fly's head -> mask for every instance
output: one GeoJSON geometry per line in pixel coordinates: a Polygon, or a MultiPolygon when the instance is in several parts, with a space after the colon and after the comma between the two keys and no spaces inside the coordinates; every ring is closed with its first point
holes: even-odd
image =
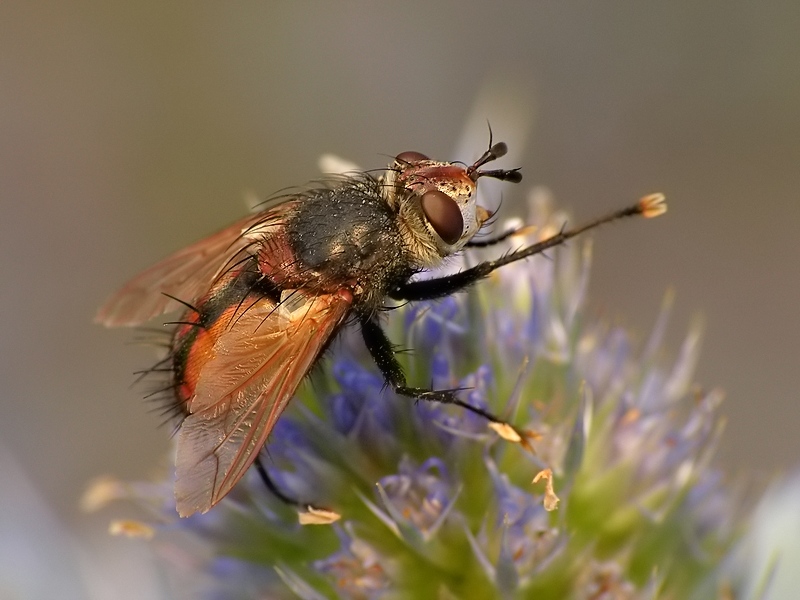
{"type": "Polygon", "coordinates": [[[483,165],[506,154],[507,148],[503,142],[490,147],[478,161],[469,166],[457,163],[435,161],[418,152],[403,152],[396,157],[388,172],[389,203],[396,206],[408,245],[420,266],[428,268],[437,266],[446,257],[460,250],[478,231],[491,216],[490,212],[477,204],[477,182],[480,177],[490,177],[515,183],[521,181],[521,174],[518,169],[504,170],[480,170],[483,165]]]}

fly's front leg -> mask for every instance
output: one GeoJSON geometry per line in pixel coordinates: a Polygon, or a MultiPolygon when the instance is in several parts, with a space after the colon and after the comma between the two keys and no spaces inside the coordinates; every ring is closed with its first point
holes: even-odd
{"type": "Polygon", "coordinates": [[[407,386],[406,378],[401,366],[395,356],[395,348],[380,326],[374,319],[368,317],[361,319],[361,329],[363,338],[367,348],[388,384],[399,394],[413,399],[457,405],[488,420],[502,437],[516,441],[524,440],[525,434],[491,413],[480,408],[469,404],[457,396],[459,389],[437,390],[407,386]]]}
{"type": "Polygon", "coordinates": [[[653,194],[643,198],[633,206],[621,209],[574,229],[568,230],[564,229],[554,236],[516,251],[509,253],[498,259],[483,262],[473,267],[454,274],[437,278],[407,282],[399,286],[389,294],[395,300],[413,301],[437,299],[463,290],[477,281],[485,277],[498,268],[543,252],[600,225],[626,217],[640,215],[647,217],[655,217],[666,211],[666,205],[662,194],[653,194]]]}

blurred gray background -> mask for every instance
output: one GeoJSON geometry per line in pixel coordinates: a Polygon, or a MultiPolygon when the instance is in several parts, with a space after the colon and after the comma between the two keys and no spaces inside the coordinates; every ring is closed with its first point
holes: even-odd
{"type": "MultiPolygon", "coordinates": [[[[93,312],[110,292],[150,263],[245,214],[243,191],[252,190],[263,196],[316,177],[319,154],[332,151],[367,168],[383,167],[387,156],[412,148],[436,157],[469,160],[484,148],[472,148],[470,156],[453,156],[469,119],[485,144],[485,119],[491,119],[496,139],[515,140],[514,153],[502,166],[523,166],[523,186],[504,186],[504,210],[510,215],[531,184],[546,184],[579,221],[656,190],[667,193],[671,211],[658,221],[620,224],[597,232],[589,309],[646,336],[668,287],[677,292],[670,344],[676,351],[693,315],[703,314],[707,331],[696,380],[727,390],[728,427],[719,458],[730,471],[756,479],[800,464],[798,392],[800,381],[800,242],[800,2],[475,2],[469,3],[373,2],[26,2],[0,2],[0,365],[0,451],[66,533],[95,531],[76,503],[88,479],[103,472],[127,478],[145,478],[168,450],[167,432],[130,386],[132,371],[150,364],[152,351],[129,346],[130,331],[108,331],[91,324],[93,312]],[[512,112],[530,127],[505,124],[512,112]]],[[[10,483],[5,473],[0,496],[25,487],[10,483]]]]}

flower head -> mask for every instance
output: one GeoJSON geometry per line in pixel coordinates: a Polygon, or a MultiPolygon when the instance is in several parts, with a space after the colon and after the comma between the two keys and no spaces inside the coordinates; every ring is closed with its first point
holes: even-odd
{"type": "MultiPolygon", "coordinates": [[[[699,332],[693,328],[674,365],[666,367],[655,360],[670,308],[667,301],[650,341],[638,351],[625,330],[589,318],[583,310],[592,245],[583,240],[504,267],[463,295],[396,308],[387,318],[391,340],[414,351],[399,355],[410,383],[457,390],[462,401],[501,416],[516,428],[490,427],[485,419],[461,408],[408,400],[393,393],[363,350],[345,338],[278,423],[262,456],[270,477],[283,494],[329,510],[342,520],[318,527],[300,524],[295,510],[268,491],[255,469],[213,511],[184,520],[163,513],[153,541],[168,556],[184,556],[183,545],[203,546],[207,552],[193,564],[230,596],[256,589],[263,597],[340,598],[513,598],[546,597],[607,598],[684,597],[713,575],[731,540],[731,507],[709,459],[719,434],[719,392],[691,388],[691,371],[697,357],[699,332]]],[[[546,191],[532,192],[529,225],[507,240],[508,251],[560,231],[566,216],[553,211],[546,191]]],[[[642,199],[642,213],[663,212],[663,198],[642,199]]]]}

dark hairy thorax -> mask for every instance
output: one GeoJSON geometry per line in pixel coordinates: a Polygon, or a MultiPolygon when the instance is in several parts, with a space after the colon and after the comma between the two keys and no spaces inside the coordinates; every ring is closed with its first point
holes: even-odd
{"type": "Polygon", "coordinates": [[[372,312],[380,307],[389,290],[407,279],[413,274],[406,246],[400,230],[397,213],[391,208],[379,192],[376,183],[357,181],[340,187],[314,191],[301,201],[286,222],[286,236],[296,261],[310,275],[305,286],[312,289],[316,287],[329,293],[346,286],[353,292],[355,308],[372,312]]]}

